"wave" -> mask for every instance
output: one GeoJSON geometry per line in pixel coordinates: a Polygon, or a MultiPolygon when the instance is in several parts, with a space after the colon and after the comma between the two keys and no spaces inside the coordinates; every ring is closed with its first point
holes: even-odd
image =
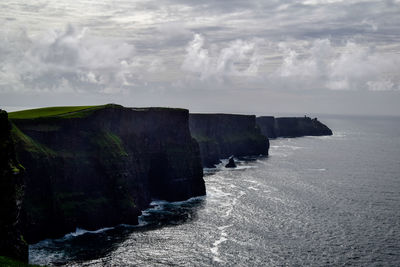
{"type": "Polygon", "coordinates": [[[79,236],[89,233],[92,234],[96,234],[104,232],[116,228],[114,227],[104,227],[106,228],[102,228],[95,230],[87,230],[80,228],[76,228],[75,232],[72,232],[67,234],[63,237],[60,239],[68,239],[79,236]]]}

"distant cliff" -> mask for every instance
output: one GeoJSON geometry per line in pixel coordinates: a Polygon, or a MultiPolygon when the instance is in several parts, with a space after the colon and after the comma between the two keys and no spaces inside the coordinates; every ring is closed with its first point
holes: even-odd
{"type": "Polygon", "coordinates": [[[4,111],[0,109],[0,194],[0,256],[7,256],[24,261],[28,261],[28,244],[24,241],[21,230],[21,207],[24,194],[23,173],[24,169],[21,164],[17,161],[14,149],[14,143],[11,137],[11,125],[8,120],[8,114],[4,111]]]}
{"type": "Polygon", "coordinates": [[[308,117],[287,117],[275,118],[271,116],[261,116],[256,119],[262,133],[270,138],[285,137],[317,136],[328,135],[332,135],[332,131],[326,125],[322,123],[316,118],[312,119],[308,117]]]}
{"type": "Polygon", "coordinates": [[[198,144],[190,135],[188,121],[189,115],[187,110],[179,109],[157,108],[133,109],[115,105],[104,106],[65,108],[51,108],[11,113],[10,118],[13,124],[12,133],[15,140],[17,157],[26,170],[25,181],[26,187],[24,207],[25,223],[24,231],[28,242],[33,242],[50,237],[58,237],[77,228],[93,229],[123,223],[136,224],[137,218],[153,198],[175,201],[206,194],[198,144]]]}
{"type": "Polygon", "coordinates": [[[256,119],[254,115],[213,114],[190,114],[189,124],[192,135],[199,143],[203,166],[211,167],[220,162],[220,159],[227,158],[232,155],[237,156],[268,155],[269,143],[268,138],[261,134],[260,130],[256,124],[256,119]]]}

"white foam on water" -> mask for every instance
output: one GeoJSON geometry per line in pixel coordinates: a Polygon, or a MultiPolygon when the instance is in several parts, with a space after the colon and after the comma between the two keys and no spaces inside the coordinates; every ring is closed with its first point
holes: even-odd
{"type": "Polygon", "coordinates": [[[222,235],[226,233],[222,233],[220,239],[216,241],[213,243],[213,247],[210,248],[211,254],[212,252],[215,256],[213,258],[214,261],[221,262],[225,262],[219,258],[219,245],[227,240],[227,238],[222,235]]]}
{"type": "Polygon", "coordinates": [[[228,228],[233,226],[233,224],[229,224],[231,225],[226,225],[218,227],[216,228],[222,231],[228,228]]]}
{"type": "Polygon", "coordinates": [[[258,184],[258,182],[254,180],[246,179],[244,181],[252,183],[258,184]]]}
{"type": "Polygon", "coordinates": [[[257,181],[253,180],[245,179],[244,181],[249,183],[252,185],[246,188],[248,188],[248,189],[256,191],[258,191],[261,189],[258,187],[262,186],[261,187],[265,186],[263,184],[257,181]]]}
{"type": "Polygon", "coordinates": [[[210,249],[211,253],[214,254],[213,259],[214,261],[222,263],[223,262],[225,262],[220,258],[219,247],[220,245],[228,240],[227,237],[228,235],[226,231],[224,230],[226,229],[233,226],[234,225],[224,225],[216,228],[221,231],[220,234],[220,238],[214,242],[212,247],[210,249]]]}
{"type": "Polygon", "coordinates": [[[233,195],[230,193],[224,192],[224,191],[216,187],[211,187],[209,191],[208,192],[208,197],[212,199],[218,198],[216,199],[227,197],[233,195]]]}
{"type": "Polygon", "coordinates": [[[234,207],[232,206],[234,205],[230,205],[228,210],[226,212],[224,216],[222,217],[226,217],[230,216],[230,215],[232,212],[234,207]]]}
{"type": "Polygon", "coordinates": [[[101,229],[90,231],[92,230],[87,230],[80,228],[76,228],[76,231],[74,232],[69,233],[65,235],[62,239],[70,239],[70,238],[79,236],[84,234],[89,233],[95,234],[104,232],[115,228],[113,227],[107,227],[105,228],[99,228],[101,229]]]}
{"type": "Polygon", "coordinates": [[[259,191],[259,189],[251,186],[249,187],[248,188],[248,189],[256,191],[259,191]]]}
{"type": "Polygon", "coordinates": [[[153,200],[150,204],[151,208],[147,209],[141,212],[145,212],[147,210],[151,211],[154,210],[158,210],[163,209],[163,206],[168,205],[177,205],[190,204],[190,203],[205,199],[207,197],[205,196],[196,196],[198,197],[193,197],[186,200],[180,201],[175,201],[157,200],[153,200]]]}
{"type": "Polygon", "coordinates": [[[235,168],[225,168],[233,171],[238,170],[243,170],[255,168],[258,168],[258,166],[244,165],[240,165],[235,168]]]}
{"type": "MultiPolygon", "coordinates": [[[[271,201],[275,203],[281,203],[283,204],[287,202],[283,199],[278,197],[269,196],[264,197],[269,201],[271,201]]],[[[263,191],[267,193],[269,192],[263,191]]]]}
{"type": "Polygon", "coordinates": [[[236,205],[237,201],[243,196],[246,194],[244,191],[240,191],[237,197],[233,199],[233,200],[229,205],[228,203],[229,207],[226,212],[223,216],[224,217],[229,217],[231,214],[233,210],[236,205]]]}

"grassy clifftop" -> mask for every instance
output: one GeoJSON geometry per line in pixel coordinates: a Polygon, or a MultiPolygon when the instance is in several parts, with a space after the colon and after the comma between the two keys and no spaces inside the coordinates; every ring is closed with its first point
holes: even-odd
{"type": "MultiPolygon", "coordinates": [[[[95,111],[108,108],[124,109],[125,107],[115,104],[106,104],[104,105],[82,106],[68,106],[50,107],[31,109],[13,112],[9,112],[9,119],[13,120],[18,119],[29,119],[52,118],[83,118],[88,116],[95,111]]],[[[185,111],[184,109],[178,108],[154,107],[148,107],[144,108],[128,108],[135,111],[161,111],[165,112],[170,111],[185,111]]]]}
{"type": "Polygon", "coordinates": [[[73,106],[51,107],[41,108],[25,110],[13,112],[9,112],[9,119],[32,119],[52,117],[69,118],[76,118],[85,117],[89,115],[94,111],[106,108],[112,108],[110,107],[118,108],[122,108],[122,106],[114,104],[106,104],[108,105],[86,106],[73,106]]]}

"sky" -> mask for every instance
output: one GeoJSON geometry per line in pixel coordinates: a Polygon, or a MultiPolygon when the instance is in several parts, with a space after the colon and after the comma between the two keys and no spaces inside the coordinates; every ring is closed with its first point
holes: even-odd
{"type": "Polygon", "coordinates": [[[0,108],[31,107],[117,103],[126,106],[160,106],[188,108],[191,112],[216,112],[270,115],[285,113],[304,115],[313,114],[400,115],[400,0],[300,0],[296,1],[278,0],[265,1],[211,0],[150,0],[146,1],[124,0],[1,0],[0,8],[0,108]]]}

